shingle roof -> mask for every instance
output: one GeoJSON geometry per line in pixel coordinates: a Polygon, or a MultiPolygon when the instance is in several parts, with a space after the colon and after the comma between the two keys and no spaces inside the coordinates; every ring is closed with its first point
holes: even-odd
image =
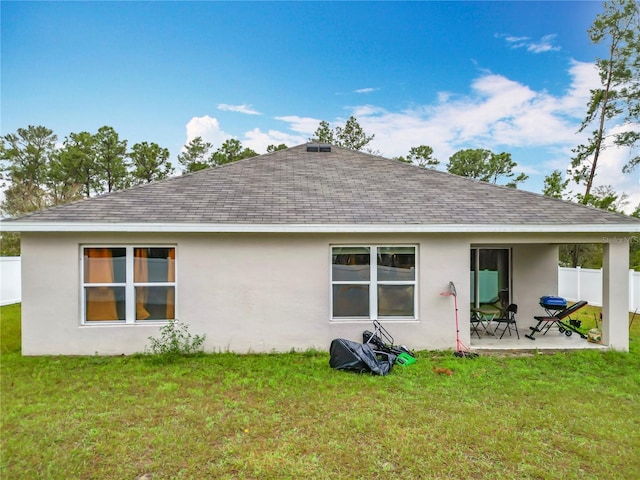
{"type": "Polygon", "coordinates": [[[15,220],[22,224],[33,222],[74,222],[181,224],[185,223],[216,224],[289,225],[294,224],[373,225],[474,225],[512,225],[625,224],[635,231],[640,223],[637,219],[571,203],[520,190],[497,186],[438,171],[420,168],[394,160],[336,147],[329,152],[308,152],[305,144],[292,148],[149,184],[32,213],[15,220]]]}

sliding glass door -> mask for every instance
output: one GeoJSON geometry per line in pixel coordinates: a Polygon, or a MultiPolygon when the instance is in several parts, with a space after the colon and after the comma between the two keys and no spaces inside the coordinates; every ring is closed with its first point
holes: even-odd
{"type": "Polygon", "coordinates": [[[498,248],[472,247],[470,258],[470,273],[471,301],[472,307],[478,308],[489,306],[493,306],[502,310],[508,305],[510,298],[511,274],[510,276],[511,251],[507,248],[498,248]]]}

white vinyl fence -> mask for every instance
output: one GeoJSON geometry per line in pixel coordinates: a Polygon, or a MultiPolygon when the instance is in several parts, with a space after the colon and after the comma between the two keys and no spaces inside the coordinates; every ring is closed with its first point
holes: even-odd
{"type": "Polygon", "coordinates": [[[0,305],[7,305],[20,302],[21,300],[21,257],[0,257],[0,305]]]}
{"type": "MultiPolygon", "coordinates": [[[[572,301],[583,300],[588,301],[590,305],[602,306],[602,269],[587,269],[579,267],[575,268],[559,267],[558,288],[558,295],[572,301]]],[[[634,312],[640,309],[640,272],[629,270],[629,311],[634,312]]]]}
{"type": "MultiPolygon", "coordinates": [[[[591,305],[602,306],[602,269],[571,268],[559,267],[558,295],[573,301],[580,300],[587,300],[591,305]]],[[[0,257],[0,305],[6,305],[21,302],[21,257],[0,257]]],[[[629,312],[640,310],[640,272],[629,270],[629,312]]]]}

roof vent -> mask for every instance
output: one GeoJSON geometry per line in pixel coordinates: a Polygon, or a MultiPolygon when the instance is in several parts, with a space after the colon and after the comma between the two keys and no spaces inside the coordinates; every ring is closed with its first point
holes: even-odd
{"type": "Polygon", "coordinates": [[[330,144],[320,143],[310,143],[308,144],[307,145],[307,152],[331,152],[331,146],[330,144]]]}

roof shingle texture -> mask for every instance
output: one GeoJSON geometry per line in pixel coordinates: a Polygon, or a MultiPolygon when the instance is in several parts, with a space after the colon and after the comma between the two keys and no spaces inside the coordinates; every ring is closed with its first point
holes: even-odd
{"type": "Polygon", "coordinates": [[[169,179],[33,213],[19,218],[21,222],[181,223],[239,224],[493,224],[543,225],[566,224],[638,224],[637,219],[571,203],[516,189],[497,186],[438,171],[420,168],[398,161],[336,147],[330,152],[307,152],[305,144],[296,147],[169,179]]]}

